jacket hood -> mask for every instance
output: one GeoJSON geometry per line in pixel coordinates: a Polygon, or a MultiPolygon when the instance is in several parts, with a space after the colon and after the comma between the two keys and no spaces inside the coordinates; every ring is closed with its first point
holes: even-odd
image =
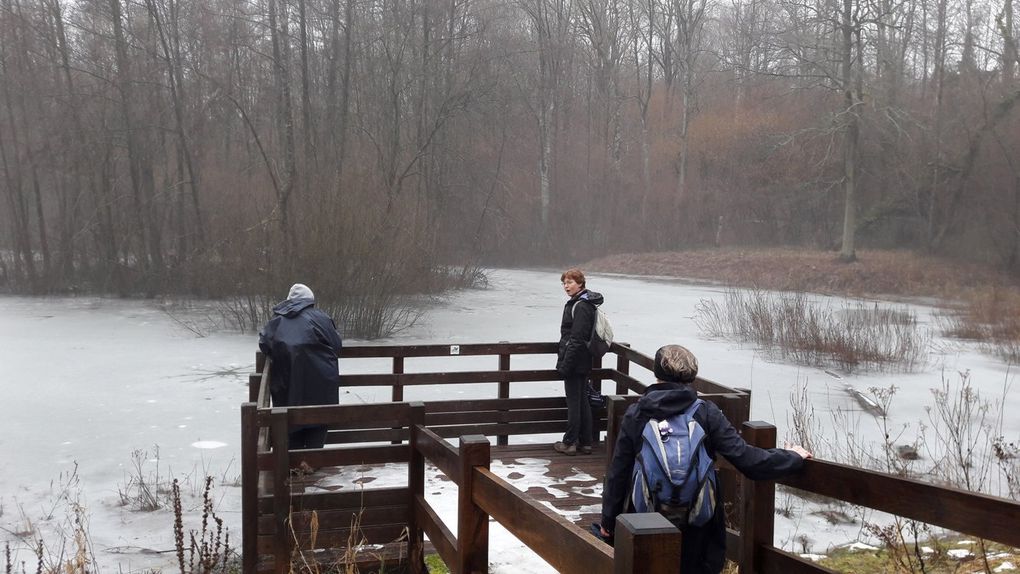
{"type": "Polygon", "coordinates": [[[639,412],[643,415],[659,420],[685,410],[697,399],[697,392],[688,385],[677,383],[659,383],[648,386],[644,395],[638,402],[639,412]]]}
{"type": "Polygon", "coordinates": [[[299,298],[295,299],[287,299],[276,305],[273,309],[273,314],[288,317],[293,317],[298,315],[306,308],[314,305],[314,300],[309,298],[299,298]]]}
{"type": "Polygon", "coordinates": [[[600,306],[604,301],[603,294],[586,289],[576,296],[577,300],[585,300],[589,302],[595,306],[600,306]]]}

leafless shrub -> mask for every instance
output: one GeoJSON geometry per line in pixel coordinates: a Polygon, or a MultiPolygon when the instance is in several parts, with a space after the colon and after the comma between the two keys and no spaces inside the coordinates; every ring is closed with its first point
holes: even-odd
{"type": "Polygon", "coordinates": [[[814,408],[809,398],[806,381],[799,380],[790,396],[790,408],[788,412],[789,426],[792,436],[787,442],[800,445],[812,452],[816,452],[815,437],[822,430],[818,427],[814,408]]]}
{"type": "Polygon", "coordinates": [[[909,310],[884,308],[861,301],[845,303],[839,308],[813,303],[802,294],[784,295],[755,290],[747,291],[729,290],[721,303],[715,300],[703,300],[698,304],[696,320],[702,331],[712,336],[729,337],[758,344],[768,354],[812,366],[836,366],[848,372],[862,369],[911,371],[925,366],[931,341],[931,330],[919,327],[914,316],[909,310]]]}
{"type": "Polygon", "coordinates": [[[132,451],[131,455],[132,461],[131,471],[127,478],[126,484],[122,487],[118,486],[118,494],[122,506],[129,506],[135,510],[146,512],[158,510],[164,506],[160,496],[165,494],[166,486],[161,481],[159,465],[159,446],[154,446],[154,453],[150,460],[150,452],[140,449],[132,451]],[[153,459],[155,463],[151,471],[146,469],[146,463],[153,459]]]}
{"type": "Polygon", "coordinates": [[[199,338],[205,338],[210,330],[214,325],[214,321],[207,313],[201,313],[190,300],[163,298],[159,303],[160,310],[175,324],[199,338]]]}
{"type": "Polygon", "coordinates": [[[969,297],[961,306],[950,309],[939,316],[940,330],[944,336],[976,341],[983,343],[987,352],[1011,363],[1020,363],[1020,296],[1012,292],[993,288],[987,291],[969,297]]]}
{"type": "Polygon", "coordinates": [[[279,299],[275,299],[268,295],[242,295],[227,298],[218,302],[218,310],[222,323],[225,327],[235,329],[243,333],[256,332],[272,317],[272,308],[279,299]]]}
{"type": "Polygon", "coordinates": [[[177,479],[172,480],[171,497],[174,515],[174,539],[180,574],[210,574],[217,573],[224,574],[231,570],[231,558],[233,554],[228,531],[222,519],[216,515],[212,500],[213,476],[207,476],[204,483],[201,527],[198,531],[192,530],[187,534],[188,544],[185,543],[180,485],[177,479]]]}
{"type": "MultiPolygon", "coordinates": [[[[59,501],[65,503],[66,516],[64,522],[59,525],[47,541],[33,529],[29,536],[40,536],[31,540],[31,546],[27,548],[33,556],[34,572],[38,574],[94,574],[98,569],[89,531],[88,516],[85,508],[80,502],[77,477],[76,473],[69,477],[62,477],[62,485],[58,497],[59,501]]],[[[20,562],[20,571],[15,568],[15,555],[8,542],[5,546],[4,574],[27,574],[27,565],[25,561],[20,562]]]]}
{"type": "Polygon", "coordinates": [[[1009,442],[1001,435],[994,438],[992,442],[993,454],[1006,483],[1006,496],[1015,500],[1020,500],[1020,455],[1020,445],[1016,442],[1009,442]]]}

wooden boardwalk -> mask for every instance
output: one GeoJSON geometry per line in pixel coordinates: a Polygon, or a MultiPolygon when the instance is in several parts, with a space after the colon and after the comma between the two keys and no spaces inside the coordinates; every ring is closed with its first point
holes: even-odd
{"type": "MultiPolygon", "coordinates": [[[[541,485],[534,484],[534,477],[512,469],[508,472],[498,473],[514,486],[540,502],[546,503],[563,516],[587,530],[590,523],[600,521],[601,495],[601,485],[604,477],[606,450],[604,442],[600,442],[590,455],[567,456],[554,451],[551,444],[515,444],[491,447],[493,466],[510,467],[533,466],[547,460],[546,470],[541,485]]],[[[312,475],[292,478],[292,493],[338,490],[337,486],[331,484],[340,471],[339,467],[323,467],[312,475]]],[[[367,465],[357,469],[363,476],[356,481],[368,488],[378,481],[384,472],[400,472],[377,465],[367,465]]]]}

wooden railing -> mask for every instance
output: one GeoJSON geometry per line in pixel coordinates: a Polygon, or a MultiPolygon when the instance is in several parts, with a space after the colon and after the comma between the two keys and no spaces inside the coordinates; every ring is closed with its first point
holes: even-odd
{"type": "MultiPolygon", "coordinates": [[[[1020,504],[1015,501],[825,461],[807,460],[801,473],[775,481],[744,481],[742,500],[743,527],[735,544],[728,545],[729,557],[740,564],[741,572],[773,574],[803,574],[830,573],[834,571],[774,547],[775,483],[916,521],[1020,548],[1020,531],[1016,527],[1020,520],[1020,504]]],[[[747,442],[763,448],[776,447],[776,428],[764,423],[746,423],[741,434],[747,442]]]]}
{"type": "MultiPolygon", "coordinates": [[[[567,424],[564,396],[510,398],[511,384],[561,380],[554,369],[511,369],[511,356],[521,355],[556,355],[557,343],[504,343],[496,344],[347,347],[342,358],[391,358],[392,373],[340,375],[343,388],[390,386],[393,402],[389,404],[270,408],[268,388],[273,364],[258,354],[256,364],[258,372],[250,376],[249,402],[242,407],[242,471],[244,571],[255,572],[258,556],[273,556],[274,570],[288,565],[295,549],[306,548],[312,537],[311,511],[317,512],[316,544],[342,546],[353,531],[343,518],[359,513],[361,534],[377,543],[406,529],[413,537],[425,531],[436,550],[458,573],[477,569],[480,551],[488,518],[479,522],[479,512],[494,518],[527,543],[533,536],[535,550],[552,564],[585,564],[602,556],[603,563],[596,571],[611,571],[614,553],[588,534],[489,472],[489,444],[483,435],[494,436],[505,446],[509,436],[561,433],[567,424]],[[302,460],[316,467],[409,462],[407,489],[365,489],[365,496],[357,500],[350,494],[290,494],[288,470],[302,460]],[[427,458],[459,486],[461,509],[475,508],[458,518],[458,525],[481,525],[466,532],[450,533],[420,495],[425,481],[420,467],[427,458]],[[468,384],[495,383],[495,398],[401,403],[407,386],[468,384]],[[497,359],[497,370],[405,373],[406,359],[420,357],[478,356],[487,354],[497,359]],[[287,452],[286,429],[292,425],[328,424],[327,443],[338,448],[287,452]],[[460,437],[461,444],[456,449],[444,439],[460,437]],[[406,502],[402,512],[393,508],[396,501],[406,502]],[[543,541],[559,541],[542,551],[543,541]]],[[[631,375],[631,363],[650,370],[652,358],[615,343],[616,368],[603,368],[601,359],[593,365],[592,379],[615,381],[618,393],[642,392],[646,385],[631,375]]],[[[646,518],[635,522],[621,521],[622,536],[629,537],[632,568],[640,568],[661,544],[663,523],[646,518]]],[[[750,397],[745,392],[698,380],[701,390],[726,393],[717,399],[725,404],[727,396],[735,420],[745,420],[750,397]]],[[[630,399],[615,397],[605,415],[597,418],[595,427],[607,431],[607,441],[614,441],[624,405],[639,396],[633,393],[630,399]]],[[[413,569],[420,546],[406,557],[413,569]]]]}
{"type": "MultiPolygon", "coordinates": [[[[345,386],[390,385],[395,399],[410,385],[494,382],[497,386],[495,399],[309,407],[270,408],[268,394],[272,363],[258,358],[259,373],[251,375],[250,402],[242,406],[243,571],[248,574],[261,570],[288,571],[296,550],[308,549],[313,536],[317,547],[345,547],[356,533],[371,543],[383,543],[406,535],[408,543],[400,561],[413,572],[421,572],[424,535],[454,573],[487,571],[489,517],[497,521],[560,572],[676,572],[680,533],[657,515],[622,515],[619,520],[614,550],[489,471],[491,435],[503,444],[510,435],[562,432],[566,417],[563,397],[509,398],[511,383],[559,379],[554,370],[510,370],[510,357],[515,354],[553,354],[557,349],[554,343],[460,345],[459,355],[496,355],[498,370],[443,373],[404,373],[404,358],[449,355],[450,345],[345,348],[344,357],[381,357],[393,359],[393,373],[378,375],[344,374],[345,386]],[[317,467],[399,462],[408,464],[407,487],[293,495],[287,484],[288,470],[302,459],[317,467]],[[427,460],[458,486],[457,532],[447,526],[424,497],[424,468],[427,460]],[[287,452],[287,427],[312,423],[330,425],[329,443],[340,448],[287,452]]],[[[799,475],[780,480],[780,484],[1007,544],[1020,547],[1020,531],[1012,530],[1020,517],[1020,506],[1015,502],[813,459],[799,475]]],[[[732,475],[723,477],[724,499],[735,503],[727,545],[727,556],[739,564],[741,572],[794,574],[830,571],[774,546],[775,482],[734,480],[732,475]]],[[[618,396],[611,396],[603,424],[610,453],[625,408],[645,386],[629,373],[633,365],[650,370],[652,358],[621,345],[614,345],[616,368],[597,367],[595,375],[617,383],[618,396]]],[[[735,424],[747,419],[749,393],[699,379],[695,386],[723,409],[735,424]]],[[[741,431],[746,441],[765,448],[776,446],[776,427],[761,422],[742,422],[741,431]]],[[[719,461],[722,472],[733,472],[725,461],[719,461]]]]}

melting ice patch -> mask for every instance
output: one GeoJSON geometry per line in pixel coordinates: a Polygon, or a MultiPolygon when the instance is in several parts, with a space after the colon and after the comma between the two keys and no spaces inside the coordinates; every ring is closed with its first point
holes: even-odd
{"type": "Polygon", "coordinates": [[[227,446],[227,444],[219,441],[198,441],[190,444],[192,447],[202,449],[212,449],[221,448],[227,446]]]}

